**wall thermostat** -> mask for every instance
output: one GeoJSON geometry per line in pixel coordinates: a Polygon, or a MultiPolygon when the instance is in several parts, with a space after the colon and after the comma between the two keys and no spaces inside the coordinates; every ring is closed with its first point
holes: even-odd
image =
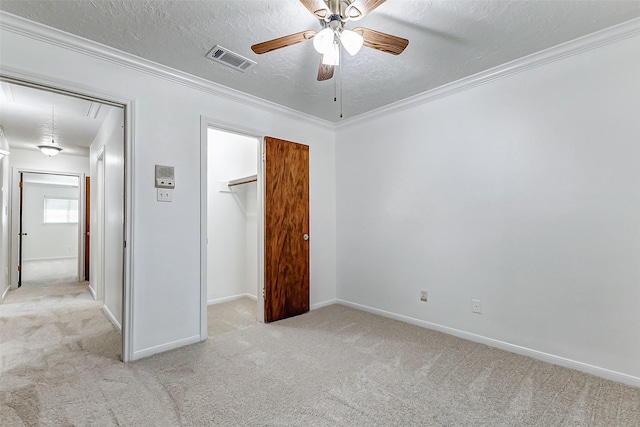
{"type": "Polygon", "coordinates": [[[174,167],[171,166],[155,165],[155,188],[168,188],[172,189],[175,188],[175,180],[174,167]]]}

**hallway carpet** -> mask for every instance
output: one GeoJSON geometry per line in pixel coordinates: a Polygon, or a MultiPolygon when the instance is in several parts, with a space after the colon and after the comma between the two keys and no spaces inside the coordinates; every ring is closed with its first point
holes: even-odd
{"type": "Polygon", "coordinates": [[[127,364],[119,363],[119,335],[98,307],[49,309],[23,316],[1,316],[1,336],[0,424],[10,426],[204,426],[208,425],[393,426],[640,426],[640,390],[596,377],[338,305],[328,306],[301,316],[266,325],[255,322],[255,301],[241,300],[208,307],[210,338],[204,342],[127,364]]]}
{"type": "Polygon", "coordinates": [[[46,283],[48,284],[55,283],[63,283],[77,280],[78,272],[78,260],[76,256],[73,258],[49,259],[45,260],[24,260],[22,264],[22,275],[23,285],[46,283]]]}

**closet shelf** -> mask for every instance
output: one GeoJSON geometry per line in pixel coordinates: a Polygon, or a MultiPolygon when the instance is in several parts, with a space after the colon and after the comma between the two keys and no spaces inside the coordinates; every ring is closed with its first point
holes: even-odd
{"type": "Polygon", "coordinates": [[[228,187],[231,187],[257,181],[257,175],[255,174],[249,176],[228,181],[228,187]]]}

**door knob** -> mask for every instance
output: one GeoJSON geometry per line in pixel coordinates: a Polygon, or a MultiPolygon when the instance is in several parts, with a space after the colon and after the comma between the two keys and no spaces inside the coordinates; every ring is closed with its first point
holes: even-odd
{"type": "Polygon", "coordinates": [[[29,234],[25,233],[18,233],[18,237],[19,236],[23,235],[21,236],[26,236],[29,234]]]}
{"type": "Polygon", "coordinates": [[[303,237],[304,240],[307,241],[309,240],[309,236],[308,234],[304,234],[303,237]]]}

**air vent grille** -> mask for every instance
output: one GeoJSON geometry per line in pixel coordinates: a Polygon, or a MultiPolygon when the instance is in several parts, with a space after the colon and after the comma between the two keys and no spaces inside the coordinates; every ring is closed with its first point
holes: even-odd
{"type": "Polygon", "coordinates": [[[218,45],[216,45],[205,55],[212,60],[223,64],[243,72],[256,65],[256,62],[242,56],[223,47],[218,45]]]}

